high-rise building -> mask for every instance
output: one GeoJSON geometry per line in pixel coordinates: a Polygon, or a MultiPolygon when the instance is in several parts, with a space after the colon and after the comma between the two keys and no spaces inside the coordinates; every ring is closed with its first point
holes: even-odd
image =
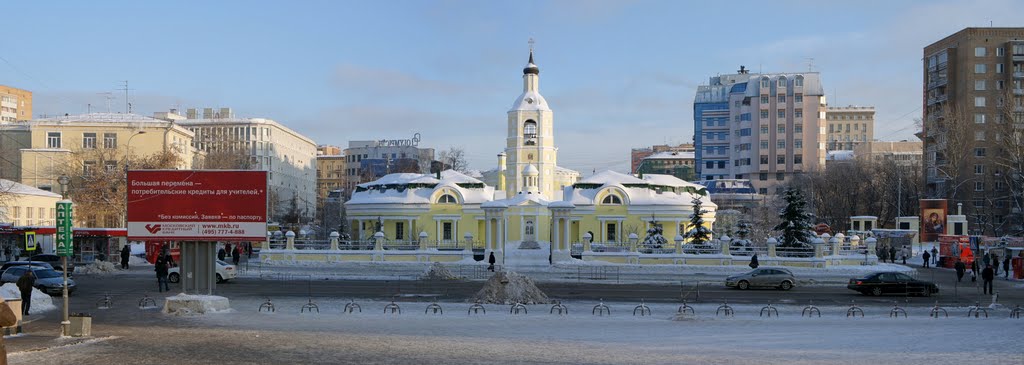
{"type": "Polygon", "coordinates": [[[356,185],[365,182],[373,181],[390,173],[428,173],[435,154],[434,148],[419,148],[420,133],[415,133],[410,139],[406,139],[350,141],[348,146],[343,153],[345,161],[344,173],[345,177],[344,188],[349,191],[354,191],[356,185]]]}
{"type": "Polygon", "coordinates": [[[317,180],[318,206],[322,206],[331,191],[340,190],[344,189],[347,175],[345,174],[346,164],[345,156],[341,154],[341,149],[336,146],[318,146],[316,161],[317,171],[317,180]]]}
{"type": "Polygon", "coordinates": [[[694,102],[695,154],[698,178],[703,180],[724,179],[749,179],[760,194],[778,193],[782,191],[784,184],[796,175],[824,167],[826,150],[825,141],[825,114],[826,100],[818,72],[761,74],[751,74],[742,65],[738,73],[711,77],[708,84],[699,86],[694,102]]]}
{"type": "Polygon", "coordinates": [[[872,141],[874,137],[874,121],[875,111],[874,107],[864,106],[830,107],[826,109],[827,131],[827,151],[842,150],[853,150],[862,143],[872,141]]]}
{"type": "Polygon", "coordinates": [[[1024,28],[991,28],[966,28],[925,47],[923,51],[923,84],[924,98],[922,139],[924,151],[925,192],[928,197],[953,199],[952,204],[961,204],[972,228],[970,232],[990,235],[1019,234],[1024,228],[1020,218],[1021,200],[1012,193],[1011,184],[1020,184],[1020,171],[1008,171],[1004,160],[1007,156],[1000,146],[1012,132],[1007,133],[1006,126],[1016,126],[1024,120],[1024,28]]]}
{"type": "Polygon", "coordinates": [[[18,121],[28,120],[32,119],[32,93],[33,92],[8,86],[0,85],[0,124],[12,123],[18,121]]]}

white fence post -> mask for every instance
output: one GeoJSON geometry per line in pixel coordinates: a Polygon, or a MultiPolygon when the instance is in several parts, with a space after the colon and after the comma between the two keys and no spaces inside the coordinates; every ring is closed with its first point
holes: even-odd
{"type": "Polygon", "coordinates": [[[332,231],[330,234],[330,249],[335,251],[339,250],[339,240],[340,234],[336,231],[332,231]]]}
{"type": "Polygon", "coordinates": [[[293,231],[289,231],[285,233],[286,239],[286,249],[289,250],[295,250],[295,234],[293,231]]]}

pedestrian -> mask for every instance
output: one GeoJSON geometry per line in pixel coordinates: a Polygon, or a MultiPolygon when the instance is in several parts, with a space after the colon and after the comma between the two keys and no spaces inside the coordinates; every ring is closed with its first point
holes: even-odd
{"type": "Polygon", "coordinates": [[[988,294],[994,294],[993,288],[994,272],[991,265],[987,265],[982,271],[983,287],[983,293],[988,294]]]}
{"type": "MultiPolygon", "coordinates": [[[[977,273],[972,268],[971,274],[971,280],[972,282],[976,282],[977,277],[977,273]]],[[[974,263],[972,263],[972,267],[973,267],[974,263]]]]}
{"type": "Polygon", "coordinates": [[[755,269],[759,267],[759,264],[756,252],[754,255],[752,255],[749,265],[752,269],[755,269]]]}
{"type": "Polygon", "coordinates": [[[999,264],[1000,262],[997,254],[996,253],[992,253],[992,258],[991,260],[995,276],[998,276],[999,272],[999,264]]]}
{"type": "MultiPolygon", "coordinates": [[[[17,324],[17,316],[10,307],[6,304],[4,299],[0,296],[0,327],[10,327],[17,324]]],[[[0,365],[7,365],[7,353],[3,338],[3,336],[0,336],[0,365]]]]}
{"type": "Polygon", "coordinates": [[[906,260],[909,255],[909,249],[905,247],[901,249],[901,256],[902,264],[905,265],[906,265],[906,260]]]}
{"type": "Polygon", "coordinates": [[[5,260],[10,261],[11,261],[11,250],[10,246],[6,246],[4,249],[4,256],[5,260]]]}
{"type": "Polygon", "coordinates": [[[232,253],[232,259],[234,266],[238,266],[240,261],[241,255],[241,247],[237,245],[236,244],[235,248],[232,253]]]}
{"type": "Polygon", "coordinates": [[[35,284],[36,278],[32,269],[28,268],[24,274],[19,278],[16,284],[20,292],[22,301],[22,311],[24,316],[29,315],[31,304],[31,297],[35,284]]]}
{"type": "Polygon", "coordinates": [[[991,265],[991,259],[989,254],[983,254],[982,257],[982,267],[987,267],[991,265]]]}
{"type": "Polygon", "coordinates": [[[158,292],[169,291],[168,278],[169,265],[168,260],[166,256],[161,255],[156,261],[155,266],[155,270],[158,282],[158,292]]]}
{"type": "Polygon", "coordinates": [[[966,266],[962,261],[958,259],[954,266],[956,273],[958,282],[960,282],[962,279],[966,271],[966,266]]]}
{"type": "Polygon", "coordinates": [[[131,251],[130,244],[126,244],[122,249],[120,253],[121,261],[121,268],[126,271],[129,267],[129,258],[131,254],[131,251]]]}
{"type": "Polygon", "coordinates": [[[1003,261],[1004,279],[1008,279],[1008,276],[1010,272],[1010,259],[1009,255],[1006,255],[1003,261]]]}
{"type": "Polygon", "coordinates": [[[933,266],[937,265],[938,257],[938,250],[933,246],[931,250],[931,252],[932,262],[933,266]]]}
{"type": "Polygon", "coordinates": [[[494,253],[495,252],[491,252],[488,260],[489,264],[488,270],[492,272],[496,271],[495,270],[495,267],[494,267],[496,260],[494,253]]]}
{"type": "Polygon", "coordinates": [[[922,255],[923,261],[923,268],[928,268],[929,266],[931,255],[926,249],[925,251],[922,255]]]}
{"type": "Polygon", "coordinates": [[[246,244],[246,247],[247,259],[251,259],[253,251],[253,246],[251,242],[250,242],[246,244]]]}
{"type": "Polygon", "coordinates": [[[218,250],[217,255],[217,259],[222,261],[224,260],[226,256],[226,252],[223,246],[218,250]]]}
{"type": "Polygon", "coordinates": [[[232,246],[230,243],[226,243],[224,246],[226,254],[229,255],[231,255],[232,251],[232,246]]]}
{"type": "Polygon", "coordinates": [[[883,247],[881,248],[880,248],[878,253],[877,256],[878,256],[880,261],[884,264],[887,259],[887,250],[883,247]]]}
{"type": "Polygon", "coordinates": [[[894,246],[890,246],[888,254],[889,254],[890,262],[891,263],[895,263],[896,255],[896,250],[894,246]]]}

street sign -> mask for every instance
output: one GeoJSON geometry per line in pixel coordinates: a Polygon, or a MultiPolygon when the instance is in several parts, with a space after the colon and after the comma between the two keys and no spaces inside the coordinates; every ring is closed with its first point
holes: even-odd
{"type": "Polygon", "coordinates": [[[73,212],[72,203],[67,200],[63,200],[56,203],[56,251],[57,255],[69,257],[73,255],[73,237],[72,230],[73,212]]]}
{"type": "Polygon", "coordinates": [[[34,231],[30,231],[25,233],[25,243],[26,251],[30,251],[31,252],[36,250],[37,246],[36,244],[35,233],[34,231]]]}

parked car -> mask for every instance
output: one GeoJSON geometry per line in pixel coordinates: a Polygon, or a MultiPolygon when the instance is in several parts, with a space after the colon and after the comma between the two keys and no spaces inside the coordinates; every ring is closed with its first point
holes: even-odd
{"type": "Polygon", "coordinates": [[[796,284],[796,278],[790,270],[782,268],[758,268],[743,274],[730,276],[726,278],[726,287],[733,287],[744,290],[755,287],[762,287],[777,288],[783,290],[789,290],[796,284]]]}
{"type": "Polygon", "coordinates": [[[32,262],[26,261],[11,261],[3,264],[0,268],[0,275],[9,268],[17,266],[28,266],[30,265],[36,267],[40,267],[44,268],[53,269],[51,265],[45,262],[33,261],[32,262]]]}
{"type": "Polygon", "coordinates": [[[865,295],[873,295],[877,296],[885,294],[915,294],[925,296],[929,296],[939,292],[938,286],[934,283],[915,279],[906,274],[897,272],[881,272],[871,274],[861,278],[851,279],[846,288],[857,291],[865,295]]]}
{"type": "MultiPolygon", "coordinates": [[[[61,263],[62,261],[61,256],[53,254],[39,254],[31,257],[30,261],[34,261],[47,262],[52,266],[54,270],[59,271],[64,271],[61,263]]],[[[68,265],[68,272],[70,273],[74,272],[74,264],[69,260],[68,265]]]]}
{"type": "MultiPolygon", "coordinates": [[[[50,268],[46,268],[33,265],[32,266],[24,265],[22,266],[13,266],[3,272],[0,276],[0,282],[6,283],[11,282],[16,282],[28,270],[32,269],[36,277],[35,287],[46,294],[53,295],[61,295],[63,292],[63,274],[50,268]]],[[[74,292],[76,288],[76,282],[72,279],[68,278],[68,294],[74,292]]]]}
{"type": "MultiPolygon", "coordinates": [[[[235,266],[221,260],[216,260],[216,279],[218,283],[222,283],[237,277],[237,271],[235,266]]],[[[169,269],[168,281],[172,283],[178,283],[180,280],[180,267],[177,266],[169,269]]]]}

